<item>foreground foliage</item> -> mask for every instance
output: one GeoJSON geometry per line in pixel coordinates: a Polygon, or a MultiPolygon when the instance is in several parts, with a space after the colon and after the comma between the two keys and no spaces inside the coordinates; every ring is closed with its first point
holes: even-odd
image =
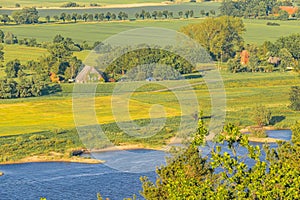
{"type": "Polygon", "coordinates": [[[218,135],[217,144],[225,143],[230,151],[223,152],[220,146],[218,146],[212,150],[210,156],[203,157],[199,151],[198,146],[204,142],[204,137],[208,132],[204,126],[202,121],[200,121],[198,130],[192,143],[179,156],[175,156],[168,162],[167,166],[160,167],[157,171],[158,177],[154,184],[146,177],[142,177],[143,189],[141,193],[146,199],[298,199],[300,196],[300,187],[299,154],[300,148],[299,141],[300,125],[298,122],[293,128],[293,143],[287,142],[280,143],[277,149],[272,149],[267,146],[263,147],[267,155],[263,155],[259,146],[250,146],[246,135],[241,134],[238,128],[232,125],[227,125],[224,129],[224,135],[218,135]],[[237,155],[238,148],[243,148],[247,149],[247,154],[242,156],[237,155]],[[246,160],[251,160],[251,167],[246,164],[246,160]]]}

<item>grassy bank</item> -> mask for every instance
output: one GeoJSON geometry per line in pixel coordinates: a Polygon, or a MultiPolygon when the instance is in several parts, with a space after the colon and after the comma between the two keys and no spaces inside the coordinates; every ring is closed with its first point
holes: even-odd
{"type": "MultiPolygon", "coordinates": [[[[227,102],[226,111],[226,122],[232,122],[242,126],[246,126],[253,125],[252,115],[253,109],[258,103],[264,105],[272,110],[272,115],[275,120],[273,125],[277,127],[288,127],[299,119],[299,113],[293,111],[288,108],[289,102],[289,91],[291,86],[300,84],[299,78],[294,74],[290,72],[284,73],[247,73],[233,74],[224,72],[222,74],[225,86],[227,102]],[[282,119],[277,122],[275,119],[282,119]]],[[[12,135],[30,133],[44,131],[53,131],[57,129],[70,129],[74,127],[74,121],[72,107],[72,98],[73,84],[62,84],[63,92],[57,95],[44,97],[24,99],[0,100],[0,115],[0,128],[0,135],[12,135]]],[[[131,95],[129,108],[132,120],[149,119],[149,109],[155,104],[159,104],[163,106],[166,112],[167,117],[174,117],[182,115],[176,97],[172,92],[168,91],[157,92],[151,95],[142,90],[153,89],[151,85],[147,88],[142,88],[131,95]]],[[[112,112],[111,102],[112,98],[111,94],[115,87],[115,83],[99,84],[95,99],[95,106],[97,115],[97,119],[100,124],[107,124],[115,122],[112,112]]],[[[199,78],[189,80],[193,84],[199,82],[201,84],[194,86],[193,91],[186,91],[187,93],[191,92],[195,92],[199,101],[199,105],[206,115],[210,114],[211,101],[209,93],[203,79],[199,78]]],[[[154,90],[162,87],[158,85],[154,90]]]]}

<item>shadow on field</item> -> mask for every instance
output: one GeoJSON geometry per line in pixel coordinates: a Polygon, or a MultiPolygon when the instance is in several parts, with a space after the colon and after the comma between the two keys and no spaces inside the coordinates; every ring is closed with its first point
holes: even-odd
{"type": "Polygon", "coordinates": [[[270,125],[275,125],[275,124],[280,122],[284,120],[285,118],[286,120],[286,117],[281,115],[282,116],[272,116],[271,120],[270,121],[270,125]]]}

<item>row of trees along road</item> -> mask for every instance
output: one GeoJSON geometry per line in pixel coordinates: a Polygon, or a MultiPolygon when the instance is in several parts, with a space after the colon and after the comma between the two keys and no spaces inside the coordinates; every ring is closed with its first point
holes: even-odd
{"type": "MultiPolygon", "coordinates": [[[[121,11],[118,13],[107,12],[105,13],[86,13],[80,14],[75,12],[71,14],[69,13],[63,12],[58,15],[49,16],[51,15],[44,16],[48,23],[53,21],[57,22],[61,20],[62,22],[66,22],[75,21],[73,22],[82,21],[86,22],[89,21],[101,21],[108,20],[106,21],[117,20],[127,20],[131,17],[125,12],[121,11]]],[[[40,18],[38,10],[35,8],[24,8],[21,10],[13,11],[10,17],[8,14],[2,14],[0,20],[4,25],[13,22],[17,24],[28,24],[41,23],[40,18]]],[[[135,19],[171,19],[176,17],[183,18],[191,18],[195,17],[195,12],[192,10],[179,11],[176,13],[167,10],[161,11],[153,11],[151,12],[143,10],[134,14],[135,19]]],[[[216,15],[216,11],[212,9],[211,11],[200,10],[199,14],[202,16],[216,15]]]]}

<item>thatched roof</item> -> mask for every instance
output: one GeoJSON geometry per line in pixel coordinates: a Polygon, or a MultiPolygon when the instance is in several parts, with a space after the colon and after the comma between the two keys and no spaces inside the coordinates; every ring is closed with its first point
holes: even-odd
{"type": "Polygon", "coordinates": [[[96,69],[96,68],[89,66],[86,65],[77,76],[75,79],[76,83],[82,83],[95,82],[99,82],[99,80],[104,78],[103,75],[103,73],[99,70],[96,69]]]}

